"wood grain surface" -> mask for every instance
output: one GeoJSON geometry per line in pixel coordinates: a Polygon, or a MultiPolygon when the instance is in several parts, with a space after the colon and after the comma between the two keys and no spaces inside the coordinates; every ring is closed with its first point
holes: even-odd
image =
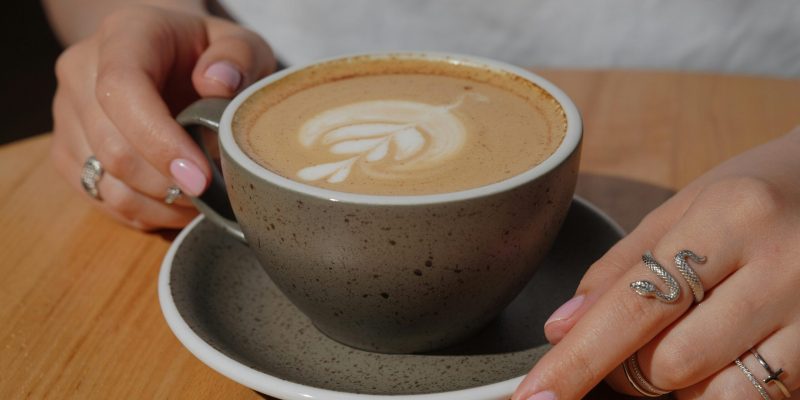
{"type": "MultiPolygon", "coordinates": [[[[0,147],[0,399],[50,398],[115,399],[258,399],[262,396],[214,372],[186,351],[171,333],[161,315],[156,288],[159,267],[175,232],[143,233],[124,228],[94,209],[84,194],[75,192],[59,177],[48,159],[49,134],[0,147]]],[[[800,80],[650,71],[581,71],[547,70],[539,72],[565,90],[576,102],[586,122],[579,193],[610,213],[630,230],[642,216],[707,169],[749,148],[779,136],[800,123],[800,80]]],[[[600,388],[590,398],[611,398],[600,388]]]]}

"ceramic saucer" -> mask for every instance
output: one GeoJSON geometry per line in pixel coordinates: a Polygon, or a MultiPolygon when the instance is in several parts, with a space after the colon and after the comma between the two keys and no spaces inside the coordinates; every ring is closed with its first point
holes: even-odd
{"type": "Polygon", "coordinates": [[[553,248],[530,283],[506,310],[482,332],[458,346],[428,354],[396,355],[372,353],[347,347],[324,336],[276,288],[246,246],[201,217],[195,220],[178,235],[164,259],[159,278],[159,298],[166,321],[181,343],[200,360],[223,375],[256,391],[282,399],[370,400],[507,399],[526,373],[548,349],[542,327],[548,316],[572,295],[584,271],[623,235],[622,230],[607,216],[585,201],[576,198],[553,248]]]}

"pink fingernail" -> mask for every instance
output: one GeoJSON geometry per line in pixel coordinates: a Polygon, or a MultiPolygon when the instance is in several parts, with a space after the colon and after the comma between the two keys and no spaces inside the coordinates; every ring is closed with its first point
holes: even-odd
{"type": "Polygon", "coordinates": [[[551,391],[543,391],[545,392],[540,392],[533,395],[527,398],[526,400],[557,400],[556,394],[551,391]]]}
{"type": "Polygon", "coordinates": [[[206,69],[204,76],[207,78],[217,81],[232,91],[235,91],[239,86],[242,79],[242,75],[234,65],[226,61],[220,61],[213,64],[206,69]]]}
{"type": "Polygon", "coordinates": [[[573,315],[578,308],[583,304],[585,297],[584,295],[580,295],[573,298],[565,303],[556,310],[549,318],[545,323],[545,326],[551,323],[568,319],[573,315]]]}
{"type": "Polygon", "coordinates": [[[205,188],[206,184],[206,178],[205,176],[197,165],[190,161],[185,159],[174,159],[170,165],[170,171],[174,179],[185,193],[192,196],[199,196],[205,188]]]}

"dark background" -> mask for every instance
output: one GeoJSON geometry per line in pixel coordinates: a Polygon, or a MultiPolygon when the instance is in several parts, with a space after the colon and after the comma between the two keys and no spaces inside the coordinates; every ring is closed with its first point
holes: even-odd
{"type": "Polygon", "coordinates": [[[56,85],[54,73],[54,62],[62,49],[48,25],[42,6],[38,0],[22,0],[6,2],[6,10],[0,14],[0,50],[2,55],[0,59],[0,79],[2,90],[0,101],[0,113],[2,124],[0,131],[0,145],[16,140],[52,130],[52,118],[50,108],[56,85]]]}

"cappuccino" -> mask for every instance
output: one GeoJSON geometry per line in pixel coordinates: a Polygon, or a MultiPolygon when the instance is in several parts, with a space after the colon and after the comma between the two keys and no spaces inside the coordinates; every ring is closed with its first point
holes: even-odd
{"type": "Polygon", "coordinates": [[[563,141],[567,127],[565,114],[558,102],[536,85],[515,75],[476,66],[455,65],[444,61],[397,59],[349,59],[320,64],[297,72],[255,93],[236,112],[233,123],[234,138],[248,156],[266,169],[295,181],[337,191],[376,195],[420,195],[454,192],[495,183],[529,170],[549,157],[563,141]]]}

